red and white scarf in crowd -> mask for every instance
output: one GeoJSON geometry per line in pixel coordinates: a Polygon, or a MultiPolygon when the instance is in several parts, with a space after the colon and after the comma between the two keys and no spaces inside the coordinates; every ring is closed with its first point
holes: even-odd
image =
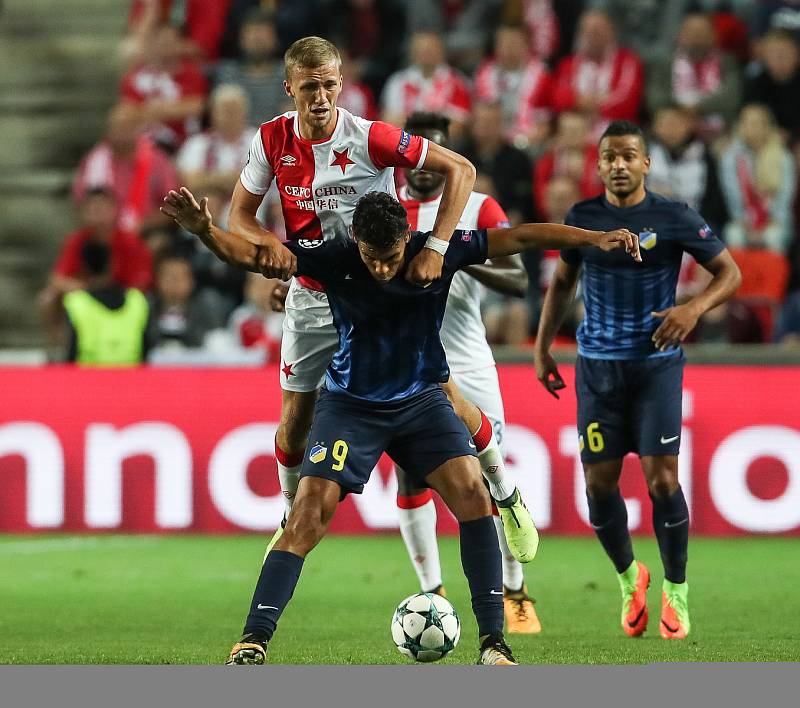
{"type": "Polygon", "coordinates": [[[716,52],[712,53],[708,58],[699,62],[692,62],[683,52],[678,52],[673,60],[672,69],[672,83],[673,93],[676,101],[682,105],[692,105],[718,90],[722,81],[721,56],[716,52]]]}
{"type": "Polygon", "coordinates": [[[513,72],[506,71],[493,59],[485,61],[478,71],[475,80],[475,89],[478,99],[491,102],[500,101],[505,105],[505,96],[512,92],[516,98],[514,115],[509,127],[510,138],[520,135],[528,135],[536,122],[548,120],[550,116],[546,95],[547,73],[544,65],[538,58],[531,58],[525,66],[518,81],[514,81],[513,72]]]}
{"type": "Polygon", "coordinates": [[[765,195],[760,194],[756,188],[754,179],[752,162],[744,155],[738,155],[736,162],[737,177],[742,196],[745,214],[745,222],[749,228],[760,231],[769,224],[769,198],[765,195]]]}
{"type": "Polygon", "coordinates": [[[149,192],[157,148],[148,137],[143,136],[138,139],[134,157],[131,180],[126,192],[121,195],[122,190],[116,182],[117,178],[114,168],[114,157],[110,146],[106,143],[102,143],[93,151],[88,160],[85,171],[85,185],[87,189],[105,187],[112,189],[120,200],[118,222],[120,227],[129,231],[136,231],[147,213],[149,202],[149,192]]]}
{"type": "Polygon", "coordinates": [[[613,49],[608,51],[602,61],[596,61],[587,57],[580,52],[575,54],[573,80],[573,85],[576,95],[599,94],[609,94],[612,87],[612,80],[616,66],[617,50],[613,49]]]}

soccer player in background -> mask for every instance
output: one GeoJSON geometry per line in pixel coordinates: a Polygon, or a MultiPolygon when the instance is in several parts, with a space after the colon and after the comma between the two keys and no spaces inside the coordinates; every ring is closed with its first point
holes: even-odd
{"type": "Polygon", "coordinates": [[[628,121],[612,121],[599,142],[598,170],[605,187],[603,195],[574,204],[564,223],[592,229],[626,228],[639,235],[642,263],[634,263],[617,255],[584,248],[564,249],[544,301],[535,349],[536,375],[552,396],[565,387],[549,349],[571,302],[580,275],[586,314],[578,330],[578,358],[576,364],[577,425],[591,524],[615,567],[622,594],[622,628],[628,636],[640,636],[649,622],[645,594],[651,577],[646,566],[635,559],[627,523],[627,510],[618,486],[624,456],[630,452],[638,453],[652,502],[653,524],[664,569],[660,634],[666,639],[684,639],[690,630],[686,573],[689,523],[689,510],[677,476],[682,416],[682,376],[685,359],[680,345],[704,313],[725,302],[735,293],[741,278],[734,260],[701,216],[688,206],[646,190],[643,182],[651,164],[642,129],[628,121]],[[676,288],[682,256],[686,251],[713,276],[706,289],[684,304],[676,305],[676,288]]]}
{"type": "MultiPolygon", "coordinates": [[[[346,239],[357,200],[371,190],[395,194],[393,167],[424,168],[445,176],[445,186],[430,238],[409,266],[406,277],[418,285],[427,286],[441,275],[444,249],[458,223],[474,183],[475,169],[468,160],[445,148],[382,122],[364,120],[335,105],[342,88],[341,58],[334,44],[318,37],[304,37],[293,44],[285,54],[286,76],[285,89],[297,109],[262,124],[252,142],[248,160],[233,193],[229,218],[231,233],[261,248],[262,275],[287,280],[296,268],[296,256],[256,220],[256,212],[274,179],[278,189],[288,237],[317,245],[329,239],[346,239]]],[[[282,410],[275,442],[279,479],[289,512],[295,494],[317,393],[338,342],[323,284],[308,277],[293,278],[286,300],[281,355],[282,410]]],[[[519,518],[531,519],[521,500],[515,500],[514,511],[519,518]]],[[[516,539],[523,549],[533,543],[522,536],[516,539]]]]}
{"type": "MultiPolygon", "coordinates": [[[[542,630],[532,600],[528,595],[521,565],[509,548],[503,529],[503,523],[514,525],[516,521],[505,499],[512,499],[518,492],[506,480],[501,446],[505,423],[503,403],[494,359],[481,317],[481,284],[504,294],[524,297],[527,292],[527,274],[518,255],[494,259],[485,264],[468,266],[453,277],[440,333],[452,377],[444,388],[457,413],[474,435],[479,459],[489,456],[491,464],[482,465],[494,499],[493,512],[503,559],[504,611],[508,633],[537,633],[542,630]],[[506,518],[501,522],[498,506],[506,518]]],[[[398,514],[401,532],[423,592],[444,592],[436,533],[436,510],[430,487],[418,487],[406,470],[396,466],[398,481],[398,514]]],[[[406,212],[411,230],[427,232],[432,228],[445,181],[439,174],[417,169],[406,169],[406,183],[397,195],[406,212]]],[[[464,230],[508,227],[508,217],[493,197],[473,191],[457,228],[464,230]]],[[[448,145],[450,120],[444,114],[413,113],[405,123],[404,130],[440,145],[448,145]]]]}
{"type": "MultiPolygon", "coordinates": [[[[438,492],[459,522],[462,565],[470,587],[479,635],[479,664],[506,665],[517,663],[503,637],[502,565],[488,492],[484,487],[472,440],[440,386],[450,376],[439,334],[452,277],[459,268],[535,248],[597,246],[604,250],[624,249],[634,258],[639,258],[637,237],[625,230],[606,233],[553,224],[526,224],[513,228],[455,232],[444,254],[441,277],[422,289],[403,278],[430,235],[411,231],[402,204],[384,192],[370,192],[359,200],[353,218],[353,238],[316,243],[306,240],[286,244],[295,257],[297,273],[325,282],[339,340],[316,408],[309,439],[313,446],[304,458],[298,492],[283,533],[264,561],[241,640],[231,650],[228,664],[262,664],[280,616],[294,592],[306,555],[320,542],[343,495],[360,492],[384,450],[422,486],[426,483],[438,492]]],[[[261,270],[260,248],[213,225],[206,198],[198,204],[186,188],[168,195],[162,210],[189,231],[196,234],[219,258],[252,271],[261,270]]]]}

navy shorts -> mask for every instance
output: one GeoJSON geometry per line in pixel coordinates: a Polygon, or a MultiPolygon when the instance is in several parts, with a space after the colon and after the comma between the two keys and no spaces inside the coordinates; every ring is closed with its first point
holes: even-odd
{"type": "Polygon", "coordinates": [[[361,493],[382,453],[386,452],[396,464],[402,467],[417,486],[424,487],[428,475],[450,459],[467,455],[476,456],[474,442],[440,386],[432,386],[429,390],[399,401],[384,403],[367,402],[324,389],[320,391],[300,477],[319,477],[338,482],[344,493],[361,493]]]}
{"type": "Polygon", "coordinates": [[[606,360],[579,356],[576,363],[576,383],[578,435],[582,461],[590,463],[624,457],[630,451],[640,456],[661,455],[677,455],[679,451],[682,419],[682,383],[685,358],[681,351],[677,355],[635,360],[606,360]]]}

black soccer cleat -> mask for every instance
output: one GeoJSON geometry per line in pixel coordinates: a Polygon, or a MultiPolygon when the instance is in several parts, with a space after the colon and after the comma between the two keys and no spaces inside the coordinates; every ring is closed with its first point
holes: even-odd
{"type": "Polygon", "coordinates": [[[229,666],[238,665],[264,665],[266,658],[267,642],[255,640],[253,634],[245,634],[233,647],[225,664],[229,666]]]}
{"type": "Polygon", "coordinates": [[[518,665],[509,646],[505,642],[502,634],[487,635],[480,647],[477,665],[518,665]]]}

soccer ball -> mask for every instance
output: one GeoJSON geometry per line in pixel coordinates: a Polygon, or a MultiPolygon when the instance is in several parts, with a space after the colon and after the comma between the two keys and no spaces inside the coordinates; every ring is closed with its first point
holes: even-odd
{"type": "Polygon", "coordinates": [[[442,658],[455,648],[460,638],[460,621],[455,609],[447,599],[433,593],[420,593],[411,596],[402,601],[394,613],[391,623],[391,635],[400,653],[419,662],[431,662],[442,658]]]}

